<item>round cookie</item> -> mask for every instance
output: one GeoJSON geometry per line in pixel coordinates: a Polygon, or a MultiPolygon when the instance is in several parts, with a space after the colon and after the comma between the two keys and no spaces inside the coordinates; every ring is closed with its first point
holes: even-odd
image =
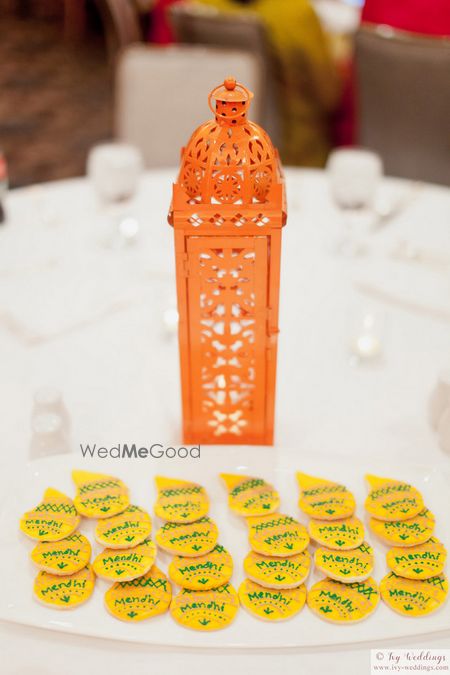
{"type": "Polygon", "coordinates": [[[156,545],[149,540],[131,549],[105,549],[97,556],[93,562],[93,568],[97,576],[109,581],[130,581],[142,576],[148,572],[153,565],[156,557],[156,545]]]}
{"type": "Polygon", "coordinates": [[[307,548],[310,540],[305,526],[300,523],[290,516],[278,513],[267,515],[247,518],[248,531],[249,537],[249,543],[252,550],[263,555],[279,557],[289,557],[302,552],[307,548]]]}
{"type": "Polygon", "coordinates": [[[87,601],[92,594],[95,583],[95,575],[91,565],[87,565],[86,567],[72,575],[68,576],[61,576],[48,573],[44,571],[40,571],[35,579],[33,591],[38,601],[53,608],[62,610],[71,609],[80,605],[87,601]]]}
{"type": "Polygon", "coordinates": [[[72,471],[72,477],[77,489],[77,494],[74,500],[75,506],[79,514],[87,518],[96,518],[100,519],[107,518],[114,516],[124,511],[129,505],[128,489],[120,479],[107,475],[77,470],[72,471]]]}
{"type": "Polygon", "coordinates": [[[134,505],[130,505],[120,514],[107,519],[99,520],[96,526],[95,533],[95,538],[97,542],[108,548],[116,548],[121,549],[133,547],[143,542],[151,535],[152,527],[152,522],[148,513],[139,507],[134,505]]]}
{"type": "Polygon", "coordinates": [[[355,510],[356,506],[355,500],[353,494],[342,484],[320,478],[297,472],[296,476],[300,491],[299,508],[307,515],[318,520],[333,520],[340,519],[352,516],[355,510]]]}
{"type": "Polygon", "coordinates": [[[127,622],[137,622],[166,612],[170,604],[172,595],[171,585],[165,574],[155,565],[144,575],[131,581],[114,583],[105,594],[104,600],[106,608],[114,617],[127,622]]]}
{"type": "Polygon", "coordinates": [[[175,479],[156,476],[155,481],[158,492],[158,496],[154,508],[156,515],[167,522],[178,523],[192,523],[207,515],[209,508],[209,500],[206,492],[201,485],[191,482],[175,479]]]}
{"type": "Polygon", "coordinates": [[[423,544],[411,548],[397,547],[391,548],[387,553],[386,558],[389,568],[398,576],[410,579],[424,580],[441,574],[445,568],[447,553],[445,547],[438,539],[431,537],[428,541],[423,544]]]}
{"type": "Polygon", "coordinates": [[[233,563],[231,555],[227,552],[223,546],[217,544],[211,552],[201,556],[193,558],[179,556],[175,556],[170,564],[168,572],[171,580],[183,588],[191,590],[210,590],[226,584],[231,578],[233,570],[233,563]]]}
{"type": "Polygon", "coordinates": [[[374,563],[374,555],[372,547],[365,541],[356,549],[336,551],[321,547],[316,550],[314,556],[315,566],[328,577],[332,579],[346,583],[360,582],[365,580],[372,574],[374,563]]]}
{"type": "Polygon", "coordinates": [[[164,524],[156,534],[156,541],[159,547],[168,552],[174,555],[179,555],[185,557],[199,557],[213,550],[217,543],[219,534],[216,524],[208,517],[204,517],[198,521],[188,524],[182,524],[168,523],[164,524]]]}
{"type": "Polygon", "coordinates": [[[396,546],[407,547],[420,545],[428,541],[433,534],[435,526],[435,520],[434,516],[428,509],[424,509],[421,513],[410,519],[399,521],[381,521],[374,518],[370,518],[369,525],[372,531],[385,543],[391,546],[396,546]]]}
{"type": "Polygon", "coordinates": [[[382,599],[391,609],[404,616],[417,617],[425,616],[435,611],[445,602],[448,592],[448,581],[445,575],[442,574],[428,579],[420,580],[405,579],[391,572],[384,577],[380,583],[380,591],[382,599]]]}
{"type": "Polygon", "coordinates": [[[320,545],[335,550],[348,550],[360,547],[364,540],[364,525],[357,517],[353,516],[349,518],[328,522],[311,519],[308,526],[308,531],[311,538],[320,545]]]}
{"type": "Polygon", "coordinates": [[[75,508],[73,501],[66,495],[52,488],[48,488],[45,492],[42,501],[32,510],[24,514],[20,521],[20,529],[25,535],[34,540],[44,542],[54,542],[65,538],[74,532],[77,528],[80,522],[80,518],[75,508]]]}
{"type": "Polygon", "coordinates": [[[280,503],[280,498],[278,493],[272,485],[260,478],[235,474],[220,474],[228,490],[228,504],[230,509],[236,514],[244,517],[266,515],[277,511],[280,503]]]}
{"type": "Polygon", "coordinates": [[[308,576],[311,565],[311,557],[309,551],[305,550],[303,552],[289,557],[284,557],[264,556],[251,550],[244,560],[244,570],[248,578],[252,581],[265,588],[291,589],[301,586],[308,576]]]}
{"type": "Polygon", "coordinates": [[[409,484],[398,480],[370,475],[366,475],[366,479],[370,487],[370,491],[365,501],[365,507],[368,513],[376,519],[388,521],[398,521],[408,519],[413,517],[423,510],[424,505],[422,496],[418,490],[409,484]]]}
{"type": "Polygon", "coordinates": [[[214,590],[204,591],[194,591],[183,589],[178,595],[173,597],[170,608],[171,614],[175,621],[185,627],[201,631],[210,631],[222,629],[231,624],[237,613],[239,606],[238,594],[232,585],[226,584],[214,590]]]}
{"type": "Polygon", "coordinates": [[[260,619],[268,621],[281,621],[289,619],[298,613],[304,606],[306,599],[306,588],[304,584],[299,587],[290,589],[275,589],[264,587],[256,583],[249,579],[245,579],[239,587],[239,598],[242,606],[255,616],[260,619]]]}
{"type": "Polygon", "coordinates": [[[380,596],[376,582],[370,577],[362,582],[356,582],[349,584],[326,578],[313,585],[308,591],[307,602],[310,609],[322,619],[335,623],[342,624],[355,623],[368,617],[377,607],[380,596]]]}
{"type": "Polygon", "coordinates": [[[30,555],[33,562],[39,569],[57,576],[65,576],[74,574],[84,568],[89,563],[91,555],[91,545],[87,538],[79,532],[76,532],[63,539],[53,542],[40,542],[35,546],[30,555]]]}

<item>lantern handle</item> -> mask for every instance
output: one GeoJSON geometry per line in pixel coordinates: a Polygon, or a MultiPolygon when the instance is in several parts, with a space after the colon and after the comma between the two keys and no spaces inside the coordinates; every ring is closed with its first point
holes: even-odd
{"type": "MultiPolygon", "coordinates": [[[[228,90],[232,90],[237,88],[244,93],[247,97],[245,102],[249,102],[253,97],[253,93],[247,88],[242,84],[238,82],[233,78],[229,77],[231,78],[226,78],[224,82],[213,89],[210,93],[208,97],[208,105],[212,113],[216,116],[217,112],[213,106],[212,100],[217,92],[224,87],[228,90]]],[[[222,119],[235,119],[242,116],[242,111],[239,111],[233,114],[228,114],[222,119]]]]}

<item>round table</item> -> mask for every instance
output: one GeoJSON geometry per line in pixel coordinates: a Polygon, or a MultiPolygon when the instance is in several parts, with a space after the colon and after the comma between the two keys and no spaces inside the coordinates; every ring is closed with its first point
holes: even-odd
{"type": "MultiPolygon", "coordinates": [[[[450,189],[389,179],[382,186],[384,197],[401,202],[401,209],[355,234],[364,247],[361,256],[337,255],[334,244],[343,231],[342,217],[331,201],[323,171],[290,170],[286,172],[289,215],[283,238],[275,453],[287,448],[295,455],[316,453],[347,457],[382,457],[389,473],[389,462],[423,462],[450,467],[428,425],[426,404],[439,370],[449,366],[450,306],[450,189]],[[358,363],[349,346],[367,312],[377,317],[382,347],[381,359],[358,363]]],[[[136,196],[125,210],[140,222],[139,238],[130,246],[115,248],[105,246],[104,233],[113,216],[100,204],[86,179],[64,181],[10,192],[7,202],[8,221],[0,230],[0,346],[2,357],[0,388],[3,427],[2,482],[8,482],[8,470],[29,460],[30,426],[33,393],[41,386],[54,385],[62,391],[71,419],[71,448],[78,454],[80,442],[111,446],[122,442],[180,444],[180,405],[176,335],[164,319],[173,311],[175,294],[172,230],[166,219],[174,171],[146,172],[136,196]]],[[[79,672],[80,666],[116,673],[152,668],[161,675],[191,666],[201,672],[251,672],[272,673],[279,665],[280,654],[201,653],[160,649],[88,639],[2,624],[3,662],[8,664],[8,673],[31,672],[36,675],[79,672]]],[[[369,645],[352,648],[283,653],[283,668],[290,672],[323,673],[329,669],[349,675],[369,671],[369,645]]],[[[402,646],[449,647],[450,635],[403,642],[402,646]]]]}

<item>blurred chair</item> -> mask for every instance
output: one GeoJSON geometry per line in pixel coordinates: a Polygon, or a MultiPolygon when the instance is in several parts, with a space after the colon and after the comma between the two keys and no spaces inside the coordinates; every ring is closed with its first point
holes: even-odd
{"type": "Polygon", "coordinates": [[[280,145],[281,120],[278,102],[279,98],[277,83],[277,63],[268,38],[265,26],[257,15],[230,14],[221,12],[214,8],[205,5],[180,3],[172,6],[169,10],[170,20],[177,40],[182,43],[201,44],[239,49],[251,52],[258,60],[264,75],[262,94],[262,115],[261,124],[269,134],[275,145],[280,145]]]}
{"type": "Polygon", "coordinates": [[[450,185],[450,39],[426,38],[393,30],[385,26],[374,28],[362,27],[356,35],[356,63],[359,106],[359,143],[378,152],[382,156],[387,174],[450,185]]]}
{"type": "Polygon", "coordinates": [[[95,0],[100,15],[104,26],[105,35],[108,52],[111,60],[115,58],[120,49],[125,47],[131,44],[143,41],[143,34],[138,6],[134,0],[95,0]]]}
{"type": "Polygon", "coordinates": [[[139,147],[142,152],[147,167],[178,167],[181,148],[185,145],[193,132],[199,125],[211,118],[212,114],[209,109],[207,99],[209,92],[231,73],[256,94],[251,109],[251,118],[260,123],[259,102],[261,98],[261,73],[258,60],[250,53],[202,46],[181,46],[159,47],[136,45],[123,51],[118,62],[116,78],[116,111],[115,118],[116,134],[119,139],[139,147]]]}

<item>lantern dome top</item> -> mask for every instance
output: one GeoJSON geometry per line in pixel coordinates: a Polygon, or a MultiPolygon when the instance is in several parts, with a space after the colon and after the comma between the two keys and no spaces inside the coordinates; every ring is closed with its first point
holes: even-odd
{"type": "Polygon", "coordinates": [[[200,126],[193,134],[183,152],[178,184],[182,188],[191,204],[243,204],[266,203],[269,199],[272,185],[281,181],[278,156],[267,133],[258,125],[248,120],[247,114],[253,94],[243,85],[236,82],[235,78],[229,77],[209,94],[208,103],[216,118],[200,126]]]}

